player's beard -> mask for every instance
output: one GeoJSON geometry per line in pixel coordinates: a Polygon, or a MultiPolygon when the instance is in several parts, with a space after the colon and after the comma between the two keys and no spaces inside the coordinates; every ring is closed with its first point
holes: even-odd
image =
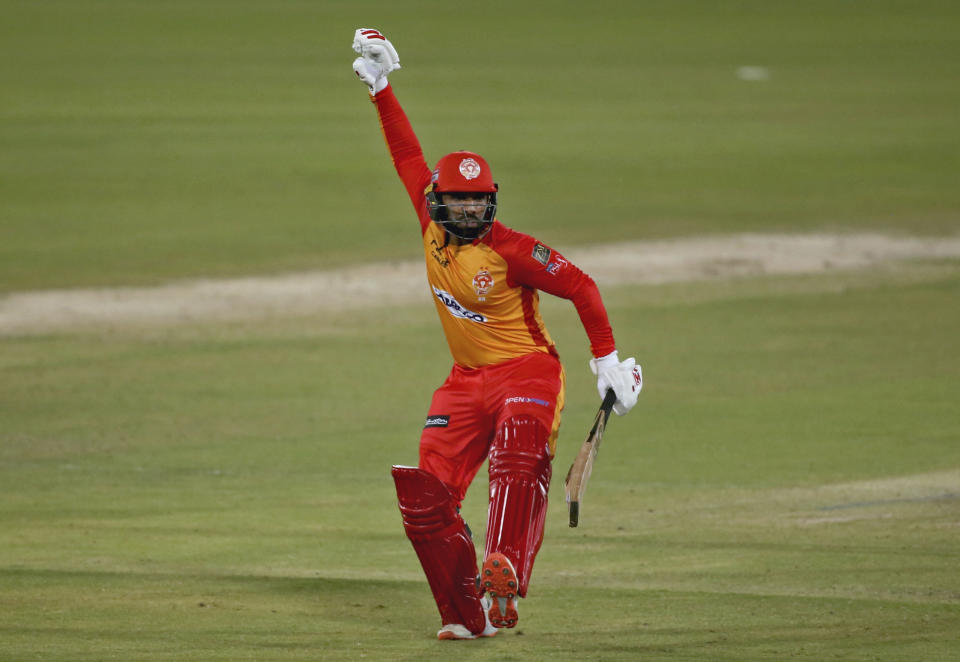
{"type": "Polygon", "coordinates": [[[492,221],[485,221],[478,218],[472,218],[467,220],[478,223],[475,227],[458,227],[456,223],[464,222],[463,220],[453,221],[449,221],[444,224],[445,229],[452,235],[458,238],[470,241],[473,241],[485,235],[489,230],[492,224],[492,221]]]}

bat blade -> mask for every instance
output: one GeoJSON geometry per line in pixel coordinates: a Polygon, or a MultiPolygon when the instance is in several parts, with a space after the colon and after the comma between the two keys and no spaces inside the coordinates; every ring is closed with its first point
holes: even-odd
{"type": "Polygon", "coordinates": [[[608,390],[601,406],[597,413],[591,428],[568,472],[565,483],[566,500],[568,505],[570,527],[577,527],[579,522],[582,499],[593,468],[606,425],[616,397],[612,390],[608,390]]]}

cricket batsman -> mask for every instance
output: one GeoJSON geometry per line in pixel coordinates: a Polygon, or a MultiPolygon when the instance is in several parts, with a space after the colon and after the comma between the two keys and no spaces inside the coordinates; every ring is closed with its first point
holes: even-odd
{"type": "Polygon", "coordinates": [[[401,66],[394,46],[378,30],[361,28],[355,32],[353,70],[369,90],[394,164],[419,219],[428,283],[454,362],[447,380],[434,392],[420,439],[418,467],[394,466],[392,470],[403,525],[422,566],[441,617],[440,641],[494,636],[498,629],[517,625],[519,598],[526,596],[534,561],[543,539],[549,483],[564,400],[564,371],[539,311],[539,290],[572,301],[590,341],[592,371],[596,375],[601,399],[610,388],[616,393],[615,414],[624,415],[635,405],[642,386],[642,370],[632,357],[620,362],[605,308],[594,280],[556,251],[534,238],[506,227],[496,218],[498,187],[485,158],[464,150],[444,155],[430,170],[418,140],[386,77],[401,66]],[[479,572],[472,536],[458,512],[466,491],[485,459],[489,461],[489,504],[484,556],[479,572]]]}

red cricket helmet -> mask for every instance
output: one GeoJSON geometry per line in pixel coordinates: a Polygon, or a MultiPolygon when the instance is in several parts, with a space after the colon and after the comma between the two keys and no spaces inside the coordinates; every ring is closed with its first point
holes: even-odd
{"type": "Polygon", "coordinates": [[[485,159],[478,154],[466,151],[458,151],[446,155],[439,160],[432,176],[433,191],[437,193],[456,192],[468,192],[497,193],[498,187],[492,177],[492,173],[485,159]]]}

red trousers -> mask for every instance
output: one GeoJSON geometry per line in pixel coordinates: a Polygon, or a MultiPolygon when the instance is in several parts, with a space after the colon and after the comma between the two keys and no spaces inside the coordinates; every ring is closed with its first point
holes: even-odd
{"type": "Polygon", "coordinates": [[[550,434],[546,440],[551,459],[554,455],[564,397],[565,378],[561,364],[554,355],[546,353],[532,353],[505,362],[476,369],[466,369],[455,364],[444,384],[435,391],[420,441],[419,467],[437,477],[447,485],[459,505],[462,501],[470,484],[486,458],[496,433],[502,422],[514,416],[534,416],[550,434]]]}

